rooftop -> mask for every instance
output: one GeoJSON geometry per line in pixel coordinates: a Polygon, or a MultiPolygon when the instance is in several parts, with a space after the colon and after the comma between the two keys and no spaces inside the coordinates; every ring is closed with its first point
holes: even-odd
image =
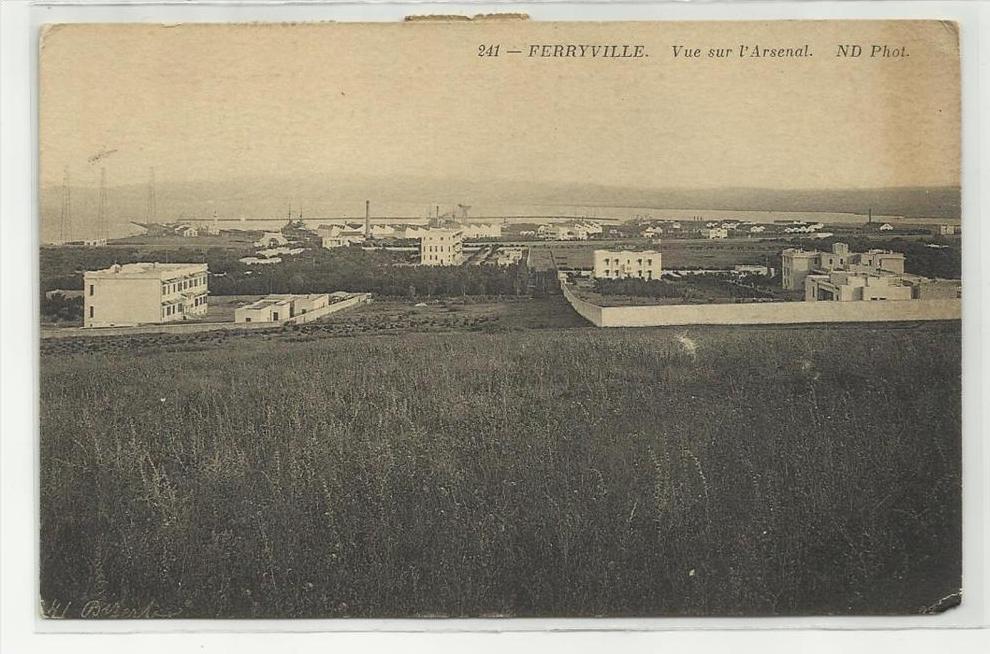
{"type": "Polygon", "coordinates": [[[263,298],[241,308],[244,309],[252,309],[254,310],[267,308],[273,306],[283,306],[289,304],[289,300],[285,299],[281,299],[263,298]]]}
{"type": "Polygon", "coordinates": [[[139,262],[137,263],[117,264],[105,269],[93,271],[86,271],[86,276],[93,277],[118,277],[125,276],[137,278],[164,278],[207,272],[207,263],[171,263],[149,262],[139,262]]]}
{"type": "Polygon", "coordinates": [[[651,249],[642,250],[636,249],[619,249],[615,250],[609,249],[595,249],[594,253],[621,255],[661,255],[659,251],[651,249]]]}

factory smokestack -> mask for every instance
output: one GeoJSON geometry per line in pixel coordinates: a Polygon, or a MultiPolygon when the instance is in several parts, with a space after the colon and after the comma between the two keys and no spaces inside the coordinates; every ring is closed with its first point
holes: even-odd
{"type": "Polygon", "coordinates": [[[366,200],[365,223],[365,238],[370,238],[370,200],[366,200]]]}

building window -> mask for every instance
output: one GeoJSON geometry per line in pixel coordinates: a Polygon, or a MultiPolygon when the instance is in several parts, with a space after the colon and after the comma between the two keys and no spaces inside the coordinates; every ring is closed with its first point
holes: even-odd
{"type": "Polygon", "coordinates": [[[273,312],[273,321],[278,321],[279,319],[279,315],[277,312],[273,312]]]}
{"type": "Polygon", "coordinates": [[[251,322],[251,318],[250,317],[246,317],[245,320],[245,322],[251,322]]]}
{"type": "Polygon", "coordinates": [[[95,289],[94,285],[91,284],[89,287],[89,295],[93,297],[95,289]]]}
{"type": "Polygon", "coordinates": [[[95,307],[91,306],[89,308],[89,317],[92,318],[94,317],[94,308],[95,307]]]}

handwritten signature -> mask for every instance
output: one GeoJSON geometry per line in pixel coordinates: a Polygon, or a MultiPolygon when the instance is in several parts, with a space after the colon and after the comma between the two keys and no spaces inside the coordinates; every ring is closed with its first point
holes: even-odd
{"type": "Polygon", "coordinates": [[[170,609],[163,607],[155,600],[140,604],[127,604],[117,601],[94,599],[84,602],[78,610],[73,611],[73,601],[65,602],[59,599],[42,600],[41,606],[42,617],[50,619],[70,619],[74,618],[93,619],[147,619],[176,617],[181,613],[181,609],[170,609]]]}

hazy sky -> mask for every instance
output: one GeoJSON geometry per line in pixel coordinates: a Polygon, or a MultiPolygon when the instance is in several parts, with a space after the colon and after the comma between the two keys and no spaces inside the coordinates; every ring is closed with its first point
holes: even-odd
{"type": "Polygon", "coordinates": [[[521,24],[489,23],[434,24],[262,26],[72,26],[56,28],[44,38],[41,59],[41,183],[59,184],[67,164],[77,185],[97,185],[99,164],[86,163],[96,153],[117,150],[103,160],[113,184],[144,183],[152,165],[159,180],[210,180],[267,174],[390,175],[596,183],[650,188],[746,186],[778,188],[861,187],[958,184],[959,174],[959,88],[956,34],[943,24],[910,22],[521,24]],[[799,47],[807,42],[815,56],[803,59],[674,59],[671,46],[712,47],[799,47]],[[527,58],[529,44],[644,44],[648,59],[527,58]],[[873,43],[907,47],[909,58],[868,58],[873,43]],[[860,43],[867,52],[858,59],[835,57],[839,43],[860,43]],[[502,43],[500,58],[477,57],[478,44],[502,43]]]}

